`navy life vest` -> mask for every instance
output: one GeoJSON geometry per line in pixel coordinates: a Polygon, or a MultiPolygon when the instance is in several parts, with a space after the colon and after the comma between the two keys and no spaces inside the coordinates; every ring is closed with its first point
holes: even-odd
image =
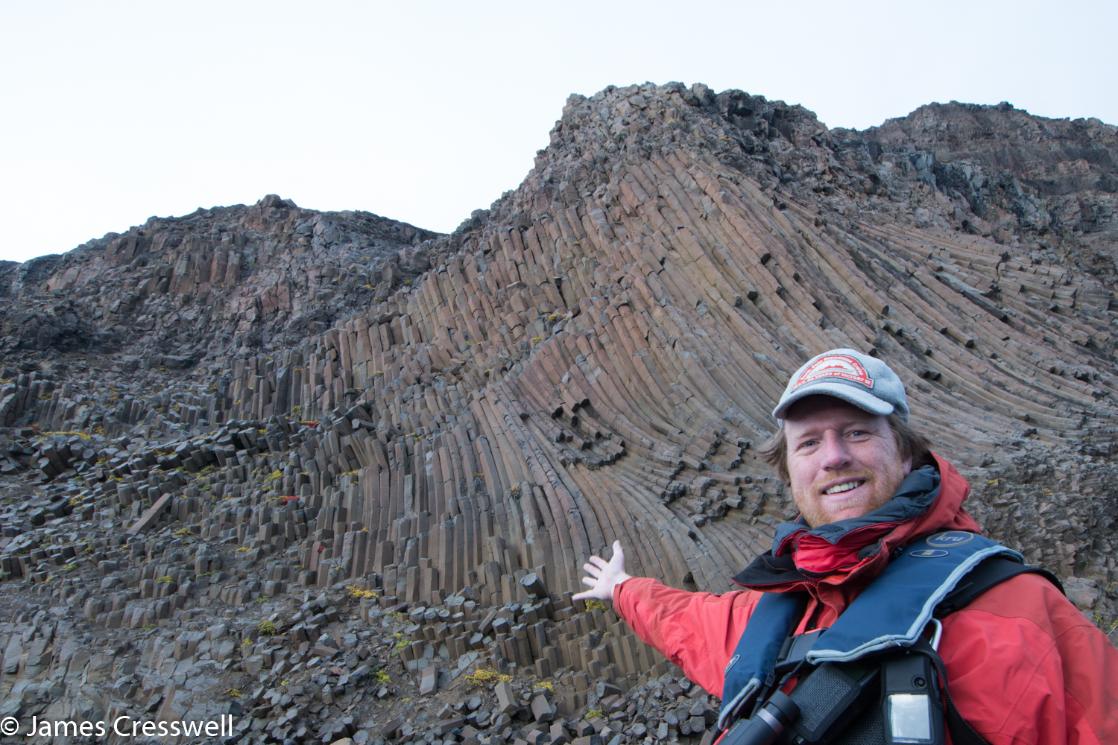
{"type": "Polygon", "coordinates": [[[787,639],[805,640],[809,646],[797,652],[808,667],[831,663],[851,663],[877,653],[907,649],[919,643],[941,605],[975,568],[996,556],[1011,567],[982,582],[979,592],[1022,571],[1042,571],[1024,565],[1022,555],[983,536],[963,531],[948,531],[924,537],[899,550],[883,572],[859,594],[829,629],[796,637],[790,637],[804,610],[804,593],[765,593],[758,603],[726,669],[718,728],[723,731],[740,718],[749,715],[762,691],[767,697],[779,683],[775,671],[782,652],[787,653],[787,639]]]}

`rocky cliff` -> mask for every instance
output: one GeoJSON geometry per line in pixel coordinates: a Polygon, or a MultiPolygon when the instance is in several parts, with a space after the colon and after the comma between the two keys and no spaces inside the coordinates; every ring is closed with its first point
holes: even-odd
{"type": "Polygon", "coordinates": [[[772,428],[768,413],[789,373],[814,352],[850,344],[889,359],[908,385],[916,423],[972,482],[971,508],[991,533],[1059,572],[1077,603],[1111,633],[1118,614],[1115,553],[1115,265],[1118,129],[1097,121],[1045,120],[1004,105],[933,104],[867,131],[828,130],[808,111],[735,91],[647,85],[572,97],[525,182],[445,237],[363,213],[312,213],[279,199],[158,220],[60,256],[0,267],[2,382],[0,389],[3,606],[16,621],[0,626],[6,711],[54,716],[124,712],[190,719],[229,711],[249,740],[468,738],[689,737],[705,730],[714,705],[639,643],[607,611],[570,604],[584,558],[619,537],[634,570],[686,587],[723,591],[732,569],[765,547],[774,524],[792,513],[785,490],[753,453],[772,428]]]}
{"type": "Polygon", "coordinates": [[[45,257],[22,264],[0,262],[0,296],[7,301],[0,313],[0,343],[9,360],[29,369],[69,351],[139,365],[165,364],[181,370],[213,357],[225,359],[232,353],[265,353],[302,342],[309,336],[324,332],[354,309],[386,298],[395,288],[429,268],[422,243],[438,235],[367,213],[316,213],[273,195],[250,207],[239,206],[198,211],[183,218],[154,218],[122,235],[111,234],[62,256],[45,257]]]}

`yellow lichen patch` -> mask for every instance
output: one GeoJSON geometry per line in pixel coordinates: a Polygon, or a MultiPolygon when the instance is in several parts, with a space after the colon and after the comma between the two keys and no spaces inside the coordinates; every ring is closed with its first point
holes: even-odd
{"type": "Polygon", "coordinates": [[[92,434],[82,431],[47,431],[39,433],[39,437],[43,438],[55,436],[68,437],[76,436],[85,441],[88,441],[92,439],[92,434]]]}
{"type": "Polygon", "coordinates": [[[346,588],[347,593],[352,597],[358,599],[373,599],[379,597],[378,593],[371,589],[361,588],[354,585],[351,585],[346,588]]]}
{"type": "Polygon", "coordinates": [[[512,676],[490,668],[479,668],[465,676],[466,681],[473,686],[481,687],[488,686],[503,682],[508,682],[512,680],[512,676]]]}

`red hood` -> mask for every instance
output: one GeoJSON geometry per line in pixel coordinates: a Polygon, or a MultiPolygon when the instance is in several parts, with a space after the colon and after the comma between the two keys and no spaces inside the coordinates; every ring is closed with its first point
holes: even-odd
{"type": "Polygon", "coordinates": [[[878,554],[886,558],[893,548],[906,545],[920,537],[938,532],[950,530],[959,530],[977,533],[981,533],[982,529],[972,516],[964,510],[963,504],[969,494],[969,485],[965,478],[946,460],[932,451],[931,455],[940,474],[940,493],[927,512],[920,516],[897,525],[882,538],[882,550],[878,554]]]}

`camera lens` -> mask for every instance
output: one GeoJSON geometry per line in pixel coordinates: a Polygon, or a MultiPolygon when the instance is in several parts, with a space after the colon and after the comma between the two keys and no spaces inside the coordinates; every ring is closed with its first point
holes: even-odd
{"type": "Polygon", "coordinates": [[[781,734],[799,717],[800,709],[785,693],[777,691],[752,718],[740,721],[731,728],[723,740],[724,745],[769,745],[777,742],[781,734]]]}

